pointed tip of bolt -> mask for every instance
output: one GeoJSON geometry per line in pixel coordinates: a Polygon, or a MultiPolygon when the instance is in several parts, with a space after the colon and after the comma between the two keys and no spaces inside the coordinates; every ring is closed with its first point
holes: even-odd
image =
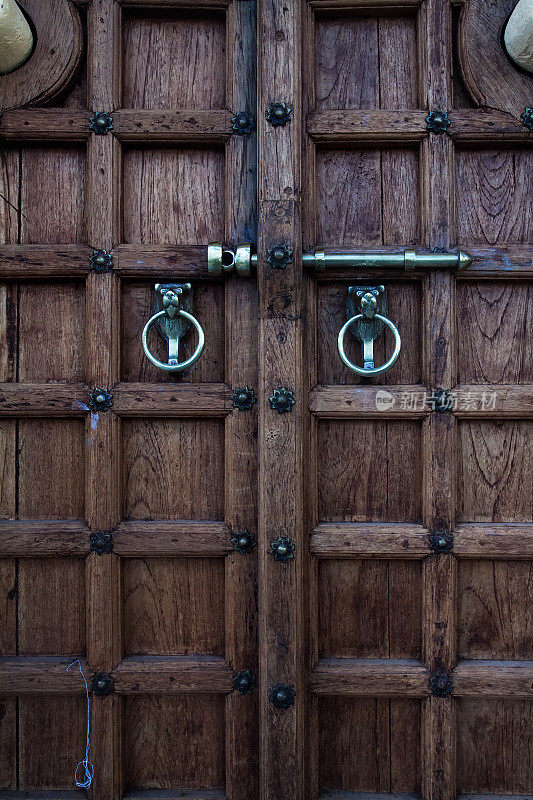
{"type": "Polygon", "coordinates": [[[472,256],[466,252],[460,251],[458,255],[459,263],[459,269],[465,269],[471,265],[473,260],[472,256]]]}

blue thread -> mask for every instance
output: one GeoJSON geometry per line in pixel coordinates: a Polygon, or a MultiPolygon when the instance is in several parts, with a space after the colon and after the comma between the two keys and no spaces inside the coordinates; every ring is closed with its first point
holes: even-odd
{"type": "Polygon", "coordinates": [[[85,757],[77,766],[74,775],[76,786],[83,789],[89,789],[93,780],[94,768],[93,764],[88,760],[88,756],[90,747],[90,701],[87,681],[83,672],[80,660],[79,659],[70,663],[66,669],[68,671],[73,665],[78,664],[79,669],[84,681],[86,690],[87,706],[87,721],[86,742],[85,757]],[[78,774],[80,767],[84,769],[85,780],[78,780],[78,774]]]}

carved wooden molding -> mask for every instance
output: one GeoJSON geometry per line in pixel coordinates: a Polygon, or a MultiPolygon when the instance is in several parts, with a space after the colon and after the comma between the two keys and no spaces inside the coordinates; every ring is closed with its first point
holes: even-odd
{"type": "Polygon", "coordinates": [[[0,76],[0,94],[2,110],[24,106],[47,103],[63,91],[74,78],[81,59],[83,43],[81,24],[78,12],[69,0],[20,0],[19,4],[31,20],[36,32],[36,42],[34,51],[29,60],[13,72],[7,75],[0,76]]]}
{"type": "Polygon", "coordinates": [[[533,95],[533,78],[519,71],[510,60],[502,44],[502,34],[505,25],[516,4],[516,0],[465,0],[461,15],[458,48],[463,80],[472,100],[478,105],[510,113],[519,119],[526,106],[530,106],[533,95]]]}

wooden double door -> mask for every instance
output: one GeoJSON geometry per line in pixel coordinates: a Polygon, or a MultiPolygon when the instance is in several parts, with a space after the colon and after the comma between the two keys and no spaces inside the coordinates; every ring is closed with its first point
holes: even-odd
{"type": "MultiPolygon", "coordinates": [[[[458,47],[470,8],[440,0],[144,0],[142,0],[81,0],[75,6],[86,31],[82,61],[72,86],[47,106],[5,109],[0,125],[0,480],[0,798],[83,798],[73,774],[85,751],[87,705],[83,678],[69,663],[79,658],[90,689],[90,754],[95,776],[87,795],[96,800],[412,800],[533,797],[533,607],[531,286],[532,190],[531,133],[518,114],[494,105],[469,92],[458,47]],[[403,348],[395,367],[373,379],[359,377],[342,364],[336,338],[345,321],[349,286],[385,285],[388,316],[400,330],[403,348]],[[194,314],[206,331],[205,353],[183,376],[153,367],[142,352],[141,331],[151,316],[155,282],[191,282],[194,314]],[[328,252],[468,251],[474,260],[466,269],[307,268],[301,258],[319,247],[328,252]],[[207,243],[218,240],[233,249],[241,240],[257,244],[257,268],[250,277],[208,271],[207,243]],[[91,130],[88,120],[95,111],[111,115],[111,131],[91,130]]],[[[393,339],[386,332],[376,343],[376,364],[389,357],[393,339]]],[[[361,365],[360,345],[351,337],[347,354],[361,365]]],[[[188,356],[196,345],[192,329],[181,345],[188,356]]],[[[164,360],[165,344],[154,335],[150,346],[164,360]]],[[[495,1],[491,10],[507,14],[509,3],[495,1]]]]}

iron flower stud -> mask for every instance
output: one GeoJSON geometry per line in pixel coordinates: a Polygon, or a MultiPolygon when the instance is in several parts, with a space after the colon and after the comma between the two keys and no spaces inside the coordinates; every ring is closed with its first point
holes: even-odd
{"type": "Polygon", "coordinates": [[[88,405],[93,412],[104,412],[112,406],[112,402],[113,394],[105,389],[96,388],[90,393],[88,405]]]}
{"type": "Polygon", "coordinates": [[[112,254],[105,250],[94,250],[90,258],[90,268],[99,273],[109,272],[112,268],[113,264],[113,258],[112,254]]]}
{"type": "Polygon", "coordinates": [[[449,674],[441,670],[435,670],[430,674],[429,681],[429,688],[433,695],[439,697],[446,697],[450,695],[452,691],[453,685],[451,677],[449,674]]]}
{"type": "Polygon", "coordinates": [[[99,555],[106,553],[111,553],[113,549],[113,540],[112,533],[101,530],[90,533],[90,547],[91,551],[95,552],[99,555]]]}
{"type": "Polygon", "coordinates": [[[236,408],[240,410],[249,410],[256,401],[254,390],[246,386],[242,387],[236,387],[235,391],[231,399],[232,399],[233,408],[236,408]]]}
{"type": "Polygon", "coordinates": [[[283,683],[279,683],[269,688],[269,698],[271,703],[278,709],[287,709],[295,704],[295,690],[290,686],[283,683]]]}
{"type": "Polygon", "coordinates": [[[429,534],[429,546],[433,553],[438,554],[444,554],[452,551],[454,539],[452,534],[445,531],[437,531],[429,534]]]}
{"type": "Polygon", "coordinates": [[[273,268],[284,269],[288,264],[292,263],[293,257],[293,250],[282,244],[277,244],[267,250],[266,260],[273,268]]]}
{"type": "Polygon", "coordinates": [[[272,102],[269,106],[266,112],[266,118],[274,127],[283,126],[291,119],[292,107],[282,102],[272,102]]]}
{"type": "Polygon", "coordinates": [[[269,398],[269,402],[272,409],[278,411],[279,414],[291,412],[293,407],[295,404],[294,392],[283,387],[282,388],[273,390],[273,394],[269,398]]]}
{"type": "Polygon", "coordinates": [[[113,120],[111,115],[106,112],[95,112],[93,116],[90,119],[90,129],[95,133],[99,135],[103,135],[114,129],[113,128],[113,120]]]}
{"type": "Polygon", "coordinates": [[[250,134],[255,128],[255,119],[253,115],[246,112],[239,112],[232,117],[232,129],[235,134],[240,135],[250,134]]]}
{"type": "Polygon", "coordinates": [[[447,113],[441,110],[437,110],[429,113],[425,120],[427,124],[427,129],[430,131],[438,134],[445,133],[450,124],[450,121],[447,115],[447,113]]]}
{"type": "Polygon", "coordinates": [[[114,679],[108,672],[97,672],[93,674],[91,682],[91,689],[92,693],[98,696],[106,696],[110,694],[114,691],[114,679]]]}
{"type": "Polygon", "coordinates": [[[243,555],[251,553],[256,544],[255,536],[246,529],[239,531],[235,531],[231,540],[234,550],[243,555]]]}
{"type": "Polygon", "coordinates": [[[237,671],[233,677],[233,688],[243,694],[251,694],[256,686],[256,678],[249,670],[245,670],[243,671],[237,671]]]}
{"type": "Polygon", "coordinates": [[[274,561],[285,563],[290,559],[294,559],[294,554],[295,546],[289,537],[280,537],[275,540],[270,542],[270,554],[274,556],[274,561]]]}
{"type": "Polygon", "coordinates": [[[526,107],[524,112],[521,116],[521,120],[523,125],[529,129],[533,131],[533,108],[526,107]]]}

